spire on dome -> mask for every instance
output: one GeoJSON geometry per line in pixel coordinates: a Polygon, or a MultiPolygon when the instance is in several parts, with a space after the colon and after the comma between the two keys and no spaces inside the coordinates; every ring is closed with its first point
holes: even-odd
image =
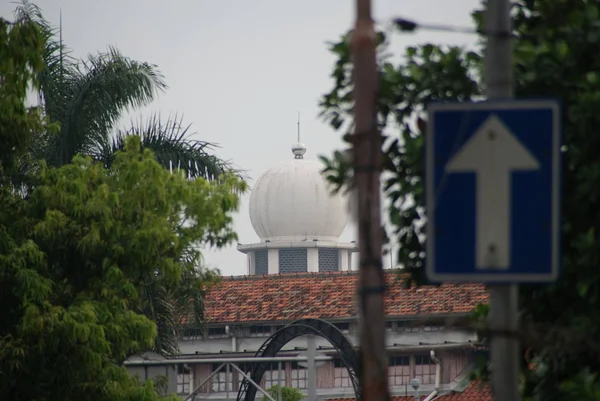
{"type": "Polygon", "coordinates": [[[300,142],[300,112],[298,112],[297,131],[297,140],[298,142],[294,145],[292,147],[292,151],[295,157],[295,159],[303,159],[303,156],[306,152],[306,148],[304,144],[300,142]]]}

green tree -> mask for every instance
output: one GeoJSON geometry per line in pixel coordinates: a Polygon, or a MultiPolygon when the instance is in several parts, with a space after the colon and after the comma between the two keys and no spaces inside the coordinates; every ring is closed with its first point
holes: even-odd
{"type": "MultiPolygon", "coordinates": [[[[69,56],[69,51],[57,38],[57,31],[44,18],[39,8],[28,0],[22,0],[15,12],[16,21],[31,21],[37,25],[45,41],[42,55],[43,67],[37,74],[40,102],[45,115],[59,126],[58,130],[40,129],[35,133],[36,141],[30,142],[29,153],[22,156],[20,160],[21,168],[13,173],[14,182],[24,182],[23,173],[38,167],[36,160],[44,158],[49,166],[60,166],[70,163],[77,152],[87,155],[111,168],[117,152],[123,149],[128,137],[134,135],[141,137],[142,148],[152,150],[158,162],[165,167],[183,170],[190,178],[201,177],[215,181],[221,174],[233,171],[231,164],[210,153],[214,145],[190,138],[189,126],[182,126],[181,118],[175,116],[162,120],[156,115],[124,131],[119,131],[112,135],[115,124],[126,110],[147,104],[154,99],[157,93],[166,88],[163,78],[154,66],[124,58],[115,48],[80,63],[69,56]]],[[[217,276],[213,273],[204,271],[183,274],[178,286],[168,290],[154,282],[144,284],[143,293],[147,300],[145,314],[158,324],[158,335],[156,341],[156,351],[165,354],[174,354],[178,352],[177,331],[182,321],[201,323],[203,319],[203,289],[197,284],[214,281],[217,276]]],[[[187,257],[193,257],[194,252],[186,252],[187,257]]]]}
{"type": "Polygon", "coordinates": [[[19,165],[21,157],[28,147],[34,134],[46,128],[38,108],[28,108],[23,101],[31,84],[37,89],[40,85],[34,78],[43,67],[43,61],[40,55],[44,42],[43,38],[38,28],[32,24],[12,23],[0,18],[0,98],[2,109],[0,116],[0,139],[3,143],[0,147],[0,172],[12,172],[19,165]]]}
{"type": "MultiPolygon", "coordinates": [[[[305,397],[300,390],[296,388],[287,387],[283,386],[281,388],[281,400],[279,400],[279,385],[275,385],[270,387],[267,391],[271,397],[278,401],[300,401],[305,397]]],[[[267,397],[263,395],[262,401],[269,401],[267,397]]]]}
{"type": "Polygon", "coordinates": [[[72,164],[56,169],[44,167],[28,200],[13,199],[15,206],[0,224],[6,228],[3,242],[7,243],[2,265],[5,292],[0,319],[5,323],[0,331],[0,369],[3,373],[0,386],[5,399],[133,399],[131,392],[141,391],[129,381],[126,370],[118,365],[131,354],[153,347],[157,331],[156,325],[145,314],[154,297],[146,297],[144,290],[159,288],[169,292],[176,288],[183,274],[196,276],[200,251],[191,251],[194,243],[209,243],[219,246],[235,238],[229,213],[237,207],[238,201],[232,190],[241,185],[237,179],[228,178],[225,183],[210,183],[202,179],[191,181],[179,174],[171,174],[156,162],[150,151],[140,151],[139,140],[132,136],[125,151],[117,153],[114,167],[109,170],[87,158],[77,156],[72,164]],[[181,214],[185,215],[190,223],[181,226],[181,214]]]}
{"type": "Polygon", "coordinates": [[[172,174],[158,163],[150,150],[141,148],[139,137],[128,138],[124,151],[116,152],[111,170],[87,157],[76,156],[72,163],[59,168],[47,167],[42,161],[29,179],[34,183],[25,197],[7,179],[39,130],[45,129],[46,123],[37,109],[25,107],[27,87],[39,85],[36,78],[43,67],[42,54],[44,38],[36,24],[22,21],[12,24],[0,19],[0,139],[2,143],[0,173],[0,278],[0,400],[100,400],[157,401],[159,397],[151,382],[140,385],[121,364],[131,354],[154,346],[158,326],[145,315],[149,300],[144,293],[145,288],[161,288],[174,293],[183,275],[198,277],[197,267],[200,254],[196,244],[223,245],[234,239],[231,214],[238,206],[237,191],[244,190],[245,184],[235,177],[227,176],[211,183],[201,178],[189,180],[181,173],[172,174]]]}
{"type": "Polygon", "coordinates": [[[115,131],[115,125],[125,112],[148,104],[168,87],[156,66],[143,62],[138,62],[125,57],[115,48],[110,47],[107,52],[89,56],[86,60],[78,61],[70,57],[68,48],[57,39],[57,30],[45,20],[39,8],[28,0],[22,0],[15,10],[15,19],[22,21],[32,21],[38,25],[45,40],[43,55],[44,68],[39,73],[39,97],[45,113],[54,121],[59,123],[61,130],[57,133],[41,132],[32,149],[36,157],[45,159],[49,166],[58,166],[70,163],[75,155],[79,153],[91,156],[109,166],[113,163],[115,152],[124,148],[127,135],[139,135],[142,139],[142,147],[153,150],[158,161],[168,168],[180,168],[192,177],[215,179],[223,173],[232,170],[232,165],[211,153],[216,146],[208,142],[192,139],[189,125],[185,126],[177,115],[162,120],[156,115],[125,130],[115,131]]]}
{"type": "MultiPolygon", "coordinates": [[[[562,276],[556,284],[545,286],[522,286],[521,305],[523,320],[533,326],[533,338],[524,342],[530,361],[535,363],[536,370],[524,369],[524,394],[536,400],[553,400],[575,399],[569,384],[578,379],[588,383],[595,376],[582,373],[586,368],[595,373],[600,371],[600,280],[599,262],[600,248],[597,231],[599,226],[600,181],[600,138],[594,133],[600,122],[600,78],[598,71],[600,56],[593,50],[600,42],[600,3],[584,0],[522,0],[514,3],[516,46],[514,51],[517,97],[559,97],[564,105],[563,121],[564,135],[562,276]]],[[[474,52],[456,47],[427,44],[406,49],[402,61],[396,64],[385,58],[387,40],[380,32],[381,52],[378,121],[386,139],[383,148],[386,198],[389,202],[389,219],[393,228],[389,234],[399,246],[398,260],[418,282],[423,282],[424,244],[424,228],[421,223],[426,216],[422,184],[424,139],[421,131],[425,125],[423,106],[430,101],[469,101],[480,97],[484,89],[481,78],[484,39],[474,52]]],[[[337,59],[333,73],[334,87],[321,98],[322,114],[334,128],[349,132],[351,125],[351,70],[349,50],[345,36],[329,47],[337,59]]],[[[351,176],[351,166],[347,151],[339,151],[325,161],[329,180],[343,186],[351,176]]],[[[481,11],[476,11],[473,16],[477,24],[481,23],[481,11]]],[[[589,395],[586,400],[598,400],[589,395]]]]}

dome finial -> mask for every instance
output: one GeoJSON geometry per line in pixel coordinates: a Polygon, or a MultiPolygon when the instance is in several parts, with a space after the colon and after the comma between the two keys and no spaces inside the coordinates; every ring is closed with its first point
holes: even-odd
{"type": "Polygon", "coordinates": [[[295,159],[303,159],[303,156],[306,152],[306,148],[304,144],[299,142],[299,143],[294,144],[292,147],[292,151],[294,155],[295,159]]]}
{"type": "Polygon", "coordinates": [[[306,152],[306,148],[304,144],[300,142],[300,112],[298,112],[297,131],[297,140],[298,142],[294,145],[292,147],[292,151],[295,157],[295,159],[303,159],[303,156],[306,152]]]}

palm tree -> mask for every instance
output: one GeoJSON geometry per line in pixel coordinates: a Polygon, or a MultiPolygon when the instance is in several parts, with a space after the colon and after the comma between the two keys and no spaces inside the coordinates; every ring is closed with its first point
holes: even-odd
{"type": "Polygon", "coordinates": [[[179,353],[178,342],[181,333],[185,330],[185,326],[201,327],[205,321],[204,314],[204,304],[206,289],[219,281],[219,275],[213,271],[202,271],[189,269],[183,273],[180,281],[176,287],[167,288],[158,281],[146,282],[140,286],[141,296],[145,299],[143,313],[157,324],[157,336],[154,351],[164,355],[174,355],[179,353]]]}
{"type": "MultiPolygon", "coordinates": [[[[180,168],[191,178],[202,177],[209,180],[217,179],[223,172],[234,172],[243,175],[229,163],[210,153],[216,147],[212,143],[190,139],[189,126],[182,126],[181,118],[176,115],[163,122],[158,115],[152,116],[147,122],[141,121],[126,130],[115,130],[115,125],[125,111],[148,104],[167,87],[156,66],[131,60],[125,57],[114,48],[83,61],[74,60],[60,39],[56,40],[57,31],[44,18],[39,8],[28,0],[21,0],[15,11],[15,19],[36,22],[47,41],[43,54],[45,69],[38,78],[40,82],[40,105],[51,121],[58,122],[60,129],[58,133],[40,132],[31,152],[30,159],[44,159],[49,166],[59,166],[71,163],[73,156],[79,153],[90,156],[110,168],[116,151],[123,149],[127,135],[140,135],[142,147],[151,149],[160,163],[168,168],[180,168]]],[[[154,350],[163,354],[178,353],[177,334],[182,322],[203,323],[203,300],[205,284],[216,281],[215,272],[188,269],[176,287],[169,288],[153,283],[139,283],[140,292],[145,300],[142,311],[158,325],[158,335],[154,350]]],[[[35,168],[35,163],[28,163],[29,159],[23,159],[24,169],[35,168]]],[[[198,265],[200,260],[193,258],[182,263],[198,265]]],[[[194,251],[183,257],[190,258],[194,251]]]]}
{"type": "Polygon", "coordinates": [[[115,151],[123,149],[126,135],[137,135],[141,137],[143,147],[152,149],[159,162],[168,168],[181,168],[192,178],[201,177],[211,180],[215,179],[222,173],[233,170],[231,163],[215,156],[211,152],[216,146],[212,143],[191,139],[190,126],[183,126],[180,117],[174,116],[163,121],[157,116],[153,116],[146,122],[141,122],[126,130],[116,130],[115,125],[126,111],[146,105],[168,87],[156,66],[143,62],[135,61],[123,56],[116,48],[110,47],[107,52],[89,56],[86,60],[74,60],[60,38],[56,40],[57,30],[45,20],[39,8],[28,0],[21,0],[15,11],[15,19],[33,21],[39,26],[46,40],[44,55],[45,69],[39,78],[41,86],[39,95],[41,106],[50,120],[59,123],[60,129],[58,133],[43,133],[36,143],[34,151],[36,158],[45,159],[49,166],[58,166],[70,163],[74,155],[78,153],[90,156],[110,167],[115,151]]]}

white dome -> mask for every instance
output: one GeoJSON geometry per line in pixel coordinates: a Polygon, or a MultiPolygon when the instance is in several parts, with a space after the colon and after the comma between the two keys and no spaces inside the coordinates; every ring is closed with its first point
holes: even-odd
{"type": "Polygon", "coordinates": [[[323,167],[322,163],[314,160],[303,159],[301,150],[305,150],[302,144],[296,144],[293,149],[297,158],[282,163],[269,169],[259,177],[251,192],[249,208],[251,222],[255,231],[262,241],[280,241],[284,240],[295,241],[306,239],[310,240],[337,241],[345,228],[348,219],[347,210],[347,204],[344,196],[340,194],[332,195],[330,185],[321,174],[323,167]]]}

